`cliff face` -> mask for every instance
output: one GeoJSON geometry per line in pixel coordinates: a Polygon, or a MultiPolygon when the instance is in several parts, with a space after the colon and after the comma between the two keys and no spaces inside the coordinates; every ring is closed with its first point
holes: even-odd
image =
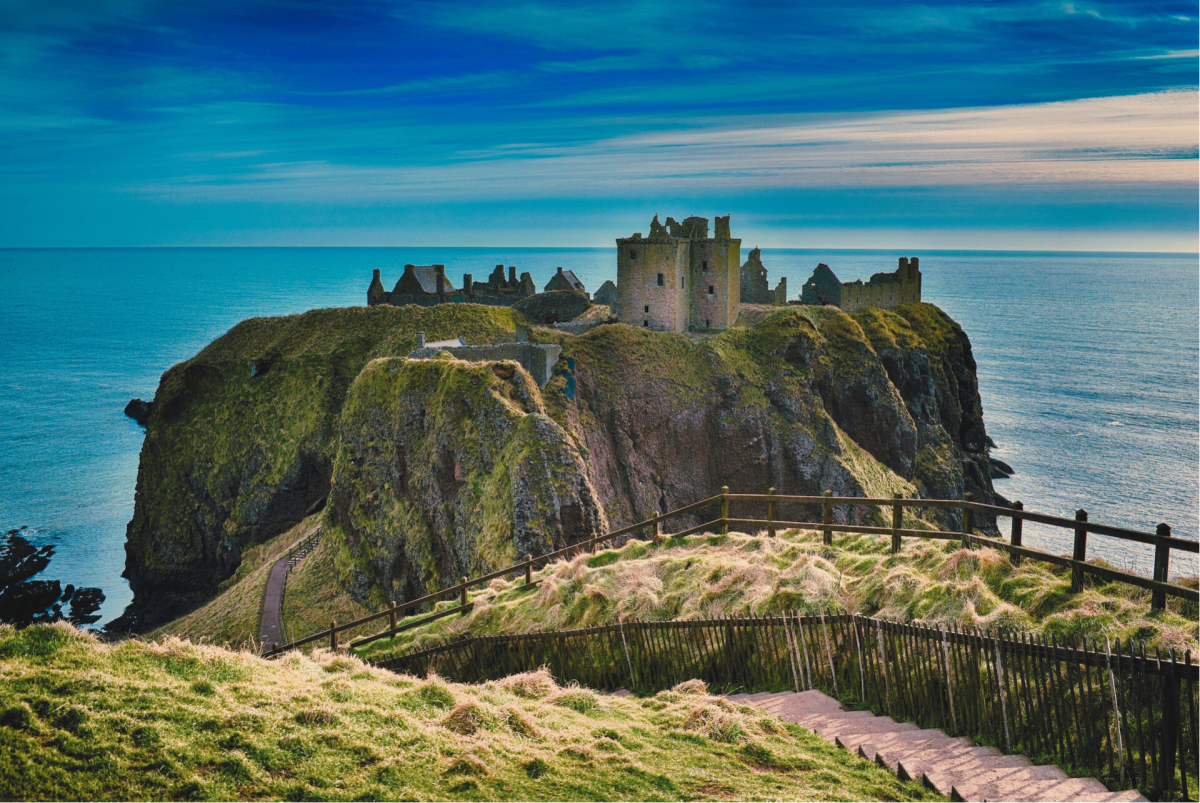
{"type": "MultiPolygon", "coordinates": [[[[560,338],[565,356],[576,359],[577,402],[562,400],[558,379],[543,391],[548,404],[585,450],[588,470],[614,527],[709,496],[727,484],[733,492],[762,493],[773,486],[781,493],[886,496],[896,493],[953,499],[970,490],[980,501],[991,501],[994,494],[988,474],[984,427],[969,342],[960,328],[935,306],[914,303],[892,312],[870,310],[849,316],[834,308],[793,307],[773,313],[759,324],[701,340],[629,327],[602,327],[580,338],[560,338]]],[[[944,525],[958,525],[957,513],[930,511],[927,517],[944,525]]]]}
{"type": "Polygon", "coordinates": [[[409,353],[420,330],[433,341],[463,334],[475,343],[512,339],[514,320],[511,309],[452,304],[438,309],[378,307],[313,311],[299,316],[252,319],[242,322],[191,359],[173,367],[163,374],[147,424],[139,465],[134,515],[127,528],[126,573],[134,593],[134,603],[110,628],[142,630],[178,615],[207,597],[239,566],[242,550],[290,529],[329,492],[339,415],[349,387],[370,358],[409,353]]]}
{"type": "Polygon", "coordinates": [[[335,463],[330,516],[353,561],[351,588],[359,600],[377,605],[418,597],[460,580],[510,565],[526,554],[538,555],[605,532],[607,523],[581,457],[566,433],[546,415],[536,383],[514,362],[471,363],[441,356],[431,360],[381,359],[368,363],[352,387],[342,414],[339,451],[335,463]]]}
{"type": "Polygon", "coordinates": [[[702,339],[611,324],[577,337],[550,330],[534,330],[575,360],[576,398],[564,397],[566,359],[542,392],[515,363],[467,363],[446,359],[406,361],[418,330],[433,340],[462,335],[472,344],[511,340],[519,312],[506,308],[459,305],[324,310],[287,318],[248,320],[164,376],[149,419],[139,472],[135,515],[128,528],[127,569],[136,598],[120,627],[143,628],[203,598],[236,569],[243,549],[286,530],[329,494],[329,536],[339,544],[339,575],[358,600],[374,605],[414,597],[472,575],[710,495],[726,484],[734,491],[819,494],[959,496],[965,489],[992,501],[982,418],[969,342],[960,328],[939,310],[923,303],[847,315],[834,308],[784,307],[754,326],[702,339]]]}

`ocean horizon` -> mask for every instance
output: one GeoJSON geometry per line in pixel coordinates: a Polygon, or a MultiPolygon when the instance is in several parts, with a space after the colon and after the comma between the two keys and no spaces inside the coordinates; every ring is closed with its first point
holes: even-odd
{"type": "MultiPolygon", "coordinates": [[[[435,247],[201,247],[0,249],[0,286],[9,304],[0,370],[0,530],[20,528],[34,544],[55,544],[56,554],[43,577],[104,589],[101,625],[120,614],[132,596],[123,578],[125,525],[132,515],[141,429],[121,411],[130,398],[152,399],[161,374],[248,317],[293,314],[317,307],[364,306],[372,268],[381,268],[385,287],[396,283],[404,264],[443,263],[455,287],[466,272],[482,281],[497,263],[530,272],[540,290],[560,265],[575,272],[590,292],[615,275],[615,248],[435,247]]],[[[1165,521],[1179,537],[1197,538],[1200,464],[1200,276],[1197,253],[1164,252],[998,251],[762,248],[772,287],[783,276],[793,299],[818,262],[826,262],[844,282],[895,269],[899,256],[920,256],[924,300],[936,304],[962,325],[972,342],[988,434],[997,442],[992,455],[1012,465],[1015,476],[995,482],[998,492],[1030,509],[1069,517],[1083,507],[1091,520],[1146,531],[1165,521]]],[[[1153,551],[1147,546],[1092,535],[1088,553],[1149,575],[1153,551]]],[[[1055,552],[1069,552],[1071,533],[1027,524],[1025,543],[1055,552]]],[[[1177,561],[1173,573],[1196,572],[1195,562],[1177,561]]]]}

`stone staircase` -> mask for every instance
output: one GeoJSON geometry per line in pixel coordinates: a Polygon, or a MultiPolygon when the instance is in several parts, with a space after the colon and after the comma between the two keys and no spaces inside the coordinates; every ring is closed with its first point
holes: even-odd
{"type": "Polygon", "coordinates": [[[818,691],[730,695],[727,699],[756,705],[788,722],[810,729],[829,741],[895,772],[903,780],[920,780],[929,788],[956,801],[1097,801],[1146,801],[1136,790],[1112,793],[1096,779],[1071,778],[1055,765],[1036,766],[1023,756],[1005,755],[995,748],[974,745],[969,739],[946,736],[941,730],[920,728],[865,711],[847,711],[839,702],[818,691]]]}

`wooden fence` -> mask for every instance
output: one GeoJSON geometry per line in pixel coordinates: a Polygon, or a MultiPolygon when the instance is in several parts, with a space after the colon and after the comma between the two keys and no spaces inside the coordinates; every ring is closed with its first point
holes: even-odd
{"type": "Polygon", "coordinates": [[[431,671],[458,682],[481,682],[546,666],[560,682],[576,681],[593,689],[655,692],[693,678],[705,680],[714,692],[817,689],[864,708],[987,743],[1101,779],[1113,789],[1137,788],[1154,800],[1186,800],[1196,789],[1197,682],[1200,669],[1190,655],[1147,653],[1144,645],[1064,641],[1029,635],[901,624],[857,615],[802,616],[792,615],[661,622],[627,622],[572,631],[454,638],[432,648],[374,660],[377,666],[422,677],[431,671]]]}
{"type": "Polygon", "coordinates": [[[1081,590],[1086,574],[1151,590],[1151,609],[1163,609],[1167,595],[1200,603],[1200,590],[1168,583],[1171,550],[1200,553],[1199,542],[1171,536],[1167,524],[1160,524],[1154,534],[1089,522],[1085,511],[1079,510],[1073,520],[1025,510],[1020,502],[1014,502],[1012,508],[976,503],[968,492],[962,500],[887,498],[835,497],[827,490],[823,496],[780,495],[772,488],[765,494],[733,494],[724,486],[721,494],[536,557],[527,556],[523,562],[471,579],[463,577],[459,583],[344,624],[332,623],[330,628],[282,646],[275,645],[263,654],[270,656],[311,643],[327,641],[332,649],[339,648],[338,634],[375,621],[388,620],[387,629],[349,645],[357,647],[455,612],[468,613],[467,589],[501,578],[524,575],[527,586],[533,584],[532,572],[552,562],[634,534],[656,539],[715,531],[727,532],[730,526],[766,531],[772,538],[779,529],[802,529],[822,532],[823,544],[832,545],[834,533],[868,534],[890,536],[892,552],[899,552],[904,538],[960,540],[965,548],[987,546],[1007,552],[1015,565],[1023,559],[1032,559],[1071,568],[1074,590],[1081,590]],[[1086,562],[1088,534],[1146,543],[1156,547],[1153,579],[1086,562]],[[1074,530],[1074,551],[1070,558],[1022,546],[1023,521],[1031,521],[1074,530]],[[962,532],[903,528],[904,509],[939,509],[961,510],[962,532]],[[834,512],[837,507],[889,508],[893,519],[890,527],[850,523],[848,514],[838,523],[834,512]],[[1011,518],[1011,536],[1009,542],[976,534],[973,518],[977,515],[1011,518]],[[460,597],[460,608],[402,623],[397,620],[406,612],[454,595],[460,597]],[[664,521],[709,510],[719,505],[718,517],[667,536],[661,530],[664,521]],[[731,518],[730,504],[765,504],[766,518],[731,518]],[[789,520],[778,515],[781,505],[802,511],[821,511],[822,521],[789,520]]]}

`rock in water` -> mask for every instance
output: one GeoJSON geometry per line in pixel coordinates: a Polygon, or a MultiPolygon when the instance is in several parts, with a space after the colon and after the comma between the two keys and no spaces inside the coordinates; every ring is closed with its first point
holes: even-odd
{"type": "Polygon", "coordinates": [[[145,427],[148,421],[153,405],[153,401],[148,402],[144,401],[139,398],[134,398],[124,407],[124,414],[133,419],[141,426],[145,427]]]}

